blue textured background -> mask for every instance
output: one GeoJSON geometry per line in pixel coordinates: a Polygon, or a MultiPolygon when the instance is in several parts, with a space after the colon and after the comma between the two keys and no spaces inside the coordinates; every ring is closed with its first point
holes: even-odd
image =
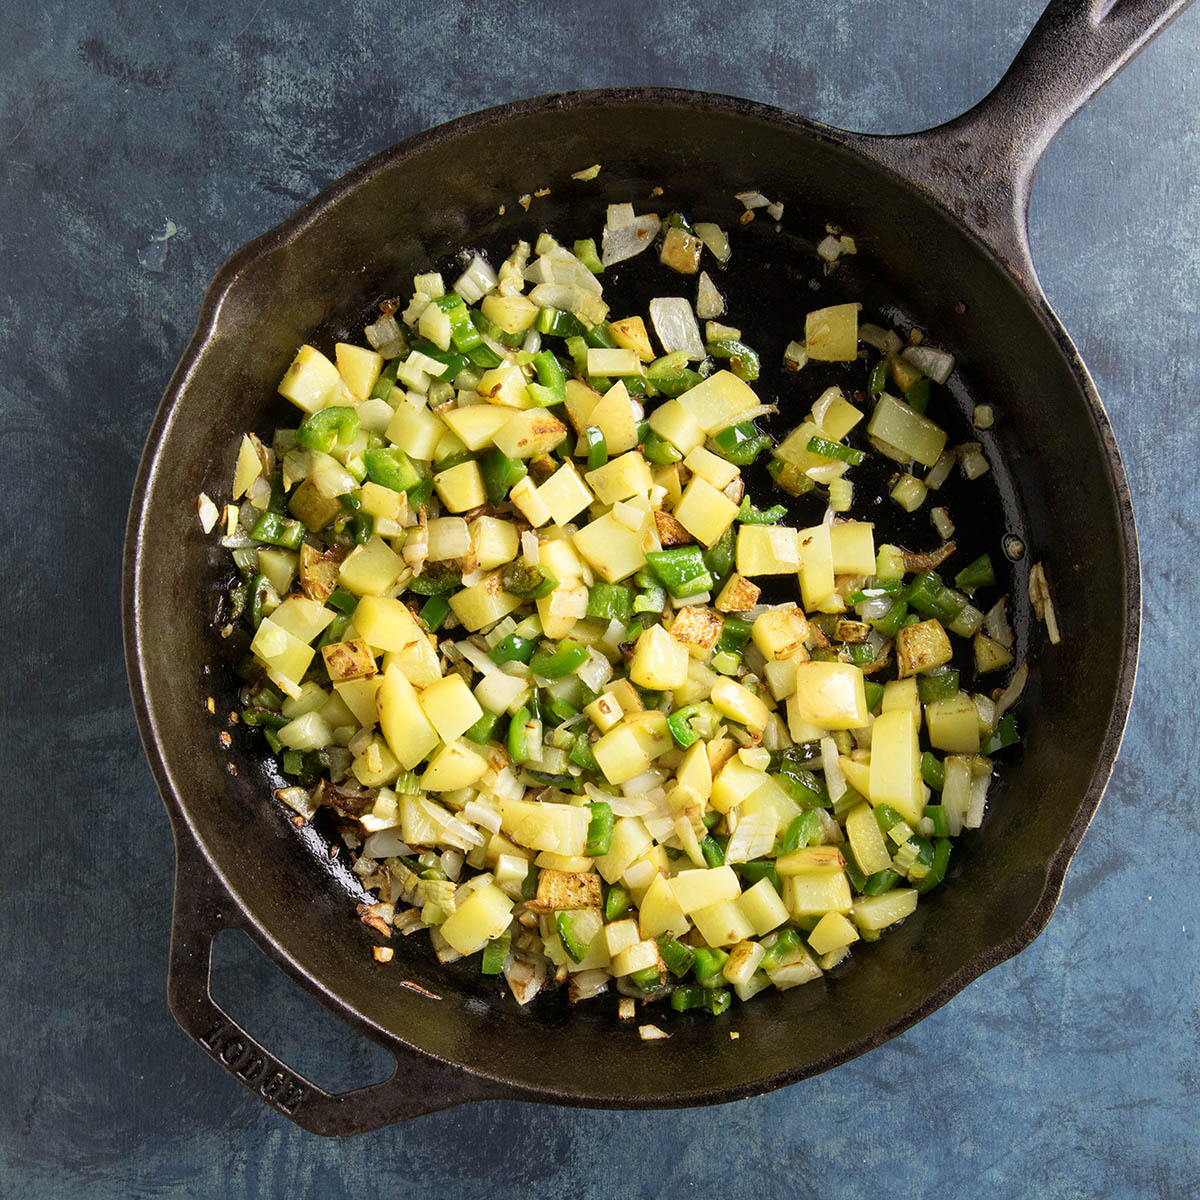
{"type": "MultiPolygon", "coordinates": [[[[1200,10],[1184,16],[1081,114],[1050,148],[1033,197],[1032,238],[1042,282],[1106,397],[1130,471],[1143,545],[1146,609],[1141,675],[1123,755],[1049,927],[1026,953],[991,972],[910,1032],[847,1066],[784,1091],[720,1109],[648,1114],[594,1113],[491,1103],[446,1112],[340,1144],[308,1137],[231,1083],[173,1024],[164,997],[172,859],[170,831],[141,752],[125,688],[119,629],[120,538],[136,462],[158,398],[189,333],[206,283],[225,256],[361,159],[420,128],[509,98],[574,87],[655,82],[738,93],[843,126],[893,132],[940,122],[969,106],[999,77],[1039,12],[1038,0],[844,0],[840,3],[696,3],[667,12],[622,0],[602,6],[324,3],[61,3],[3,5],[0,32],[0,427],[5,431],[0,513],[11,628],[3,652],[5,813],[0,881],[0,1195],[25,1197],[490,1195],[673,1196],[718,1190],[726,1195],[1185,1196],[1200,1193],[1200,973],[1197,968],[1196,649],[1200,509],[1195,408],[1198,387],[1200,10]]],[[[379,1078],[385,1066],[231,936],[218,943],[217,995],[274,1049],[330,1087],[379,1078]]]]}

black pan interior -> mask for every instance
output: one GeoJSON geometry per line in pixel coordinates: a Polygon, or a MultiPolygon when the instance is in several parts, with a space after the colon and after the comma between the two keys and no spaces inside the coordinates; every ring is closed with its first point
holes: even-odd
{"type": "MultiPolygon", "coordinates": [[[[640,93],[535,103],[466,120],[370,163],[294,230],[271,236],[236,261],[202,345],[192,348],[167,396],[177,401],[159,431],[143,514],[136,602],[146,700],[160,754],[182,815],[269,946],[339,1009],[385,1040],[395,1038],[547,1099],[643,1107],[750,1094],[842,1061],[910,1023],[1031,938],[1049,914],[1065,864],[1107,775],[1111,713],[1121,704],[1127,619],[1125,536],[1108,464],[1105,427],[1088,405],[1068,347],[1016,283],[946,213],[811,125],[736,100],[640,93]],[[605,203],[627,201],[664,214],[675,209],[734,228],[735,257],[717,280],[767,367],[760,393],[782,407],[774,431],[785,432],[844,368],[813,368],[784,379],[773,370],[809,308],[844,299],[862,300],[866,317],[921,327],[958,356],[960,380],[935,413],[957,439],[983,440],[993,473],[971,486],[955,481],[943,495],[966,546],[987,547],[1001,564],[1000,536],[1015,532],[1046,564],[1066,640],[1053,650],[1032,637],[1031,681],[1022,707],[1025,744],[1009,756],[983,829],[964,838],[952,884],[928,899],[913,918],[824,979],[786,994],[764,994],[726,1020],[663,1016],[674,1037],[652,1046],[616,1024],[612,997],[572,1009],[557,995],[521,1009],[470,964],[441,968],[420,937],[402,941],[390,967],[372,962],[372,936],[354,917],[352,878],[315,829],[296,831],[272,797],[256,739],[227,723],[238,688],[212,624],[225,565],[195,524],[196,494],[224,495],[239,434],[294,419],[273,389],[299,343],[355,336],[380,298],[406,292],[414,272],[445,264],[463,247],[488,249],[495,263],[519,236],[599,236],[605,203]],[[829,222],[855,235],[859,252],[826,276],[812,252],[829,222]],[[763,213],[743,227],[733,194],[749,187],[786,204],[781,231],[763,213]],[[997,429],[980,437],[968,428],[971,405],[995,405],[997,429]],[[571,182],[569,173],[597,161],[604,168],[594,183],[571,182]],[[406,978],[443,997],[435,1001],[395,985],[406,978]],[[549,187],[525,212],[517,197],[549,187]]],[[[605,288],[635,296],[633,312],[654,294],[690,294],[691,281],[634,259],[605,288]]],[[[925,509],[905,520],[889,501],[866,513],[862,486],[855,513],[878,520],[878,533],[918,550],[938,544],[925,509]]],[[[1009,590],[1023,597],[1029,559],[1007,567],[1009,590]]],[[[801,500],[793,515],[807,523],[821,518],[819,503],[801,500]]],[[[1031,646],[1029,625],[1016,625],[1022,656],[1031,646]]],[[[777,500],[759,480],[758,503],[777,500]]]]}

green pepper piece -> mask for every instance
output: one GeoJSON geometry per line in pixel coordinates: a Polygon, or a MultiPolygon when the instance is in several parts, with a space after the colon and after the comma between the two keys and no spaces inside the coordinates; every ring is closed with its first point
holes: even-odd
{"type": "Polygon", "coordinates": [[[919,379],[903,392],[905,402],[918,414],[924,415],[927,411],[931,395],[931,380],[927,376],[919,379]]]}
{"type": "Polygon", "coordinates": [[[484,708],[481,717],[463,734],[467,739],[481,746],[491,740],[501,719],[501,715],[484,708]]]}
{"type": "Polygon", "coordinates": [[[683,455],[673,444],[651,429],[647,429],[642,442],[642,452],[647,461],[656,465],[668,465],[682,460],[683,455]]]}
{"type": "Polygon", "coordinates": [[[306,417],[297,430],[297,441],[305,447],[328,453],[339,443],[347,446],[357,435],[361,424],[354,408],[347,406],[331,406],[317,411],[306,417]]]}
{"type": "Polygon", "coordinates": [[[725,653],[740,655],[750,636],[753,624],[740,618],[730,616],[726,616],[715,649],[716,653],[725,653]]]}
{"type": "Polygon", "coordinates": [[[632,904],[632,896],[626,888],[617,882],[608,886],[604,904],[604,918],[606,922],[612,922],[618,920],[628,911],[632,904]]]}
{"type": "Polygon", "coordinates": [[[771,439],[760,432],[752,420],[740,422],[719,431],[712,438],[714,444],[721,455],[734,465],[743,466],[752,464],[762,451],[773,444],[771,439]]]}
{"type": "Polygon", "coordinates": [[[695,958],[693,972],[698,984],[703,988],[709,989],[720,986],[724,981],[722,970],[729,956],[726,951],[704,947],[693,947],[695,958]]]}
{"type": "Polygon", "coordinates": [[[710,991],[708,1002],[708,1007],[713,1016],[719,1016],[723,1014],[732,1006],[732,992],[727,988],[720,988],[710,991]]]}
{"type": "Polygon", "coordinates": [[[955,585],[959,590],[970,593],[981,587],[991,586],[997,583],[993,564],[989,554],[985,553],[956,574],[955,585]]]}
{"type": "Polygon", "coordinates": [[[755,507],[748,497],[744,497],[736,517],[738,521],[744,524],[772,525],[777,524],[787,516],[787,508],[781,504],[775,505],[768,509],[760,510],[755,507]]]}
{"type": "Polygon", "coordinates": [[[529,662],[534,675],[547,679],[559,679],[571,674],[589,658],[588,649],[572,639],[568,638],[560,642],[553,651],[536,651],[529,662]]]}
{"type": "Polygon", "coordinates": [[[870,621],[873,628],[883,637],[888,638],[893,637],[903,625],[909,614],[908,605],[903,598],[898,597],[883,615],[870,621]]]}
{"type": "Polygon", "coordinates": [[[607,802],[597,801],[588,805],[591,816],[588,827],[584,854],[590,858],[608,854],[611,848],[614,826],[614,818],[612,808],[607,802]]]}
{"type": "Polygon", "coordinates": [[[701,375],[688,367],[689,360],[686,351],[679,350],[666,355],[649,364],[646,369],[646,381],[668,397],[676,397],[703,381],[701,375]]]}
{"type": "Polygon", "coordinates": [[[260,515],[251,532],[251,537],[260,542],[289,549],[298,549],[304,537],[305,528],[302,523],[290,518],[283,517],[277,513],[267,510],[260,515]]]}
{"type": "Polygon", "coordinates": [[[651,568],[674,598],[685,597],[709,590],[715,582],[706,565],[700,547],[693,545],[687,545],[665,550],[647,552],[646,559],[651,568]]]}
{"type": "Polygon", "coordinates": [[[551,307],[541,307],[535,325],[539,333],[563,338],[581,336],[586,332],[586,327],[570,312],[551,307]]]}
{"type": "Polygon", "coordinates": [[[921,757],[920,769],[923,780],[931,789],[939,792],[943,790],[945,775],[943,762],[930,752],[924,751],[921,757]]]}
{"type": "Polygon", "coordinates": [[[498,975],[502,973],[510,951],[511,943],[511,934],[505,933],[489,941],[484,948],[481,961],[481,974],[490,975],[498,975]]]}
{"type": "Polygon", "coordinates": [[[1020,741],[1013,713],[1006,713],[998,723],[993,733],[986,738],[981,747],[981,752],[985,755],[991,755],[1020,741]]]}
{"type": "Polygon", "coordinates": [[[815,809],[809,809],[792,820],[775,850],[776,857],[791,853],[802,847],[818,843],[822,835],[822,825],[815,809]]]}
{"type": "Polygon", "coordinates": [[[925,894],[940,884],[944,879],[951,854],[952,844],[948,837],[940,837],[935,841],[933,860],[928,872],[915,886],[918,894],[925,894]]]}
{"type": "Polygon", "coordinates": [[[783,962],[785,958],[796,950],[800,944],[800,935],[793,929],[786,927],[779,931],[772,944],[768,947],[760,964],[760,969],[766,971],[772,970],[783,962]]]}
{"type": "Polygon", "coordinates": [[[424,573],[413,578],[408,585],[408,590],[418,595],[427,596],[446,595],[461,586],[461,576],[459,572],[449,569],[436,573],[428,569],[424,573]]]}
{"type": "Polygon", "coordinates": [[[480,334],[509,348],[519,348],[524,341],[526,333],[508,334],[492,321],[479,309],[470,309],[470,318],[472,323],[480,334]]]}
{"type": "Polygon", "coordinates": [[[861,465],[866,459],[865,452],[841,444],[822,437],[815,436],[810,438],[806,446],[806,451],[828,458],[854,465],[861,465]]]}
{"type": "Polygon", "coordinates": [[[895,871],[890,869],[884,869],[867,876],[860,890],[864,895],[873,896],[882,894],[892,889],[902,877],[895,871]]]}
{"type": "Polygon", "coordinates": [[[498,666],[510,662],[517,662],[528,663],[534,652],[537,644],[536,639],[522,637],[514,633],[503,639],[489,651],[489,656],[498,666]]]}
{"type": "Polygon", "coordinates": [[[317,649],[332,645],[342,641],[346,630],[350,623],[351,617],[347,614],[337,614],[322,633],[315,644],[317,649]]]}
{"type": "Polygon", "coordinates": [[[714,544],[703,552],[703,560],[715,581],[722,579],[732,570],[734,564],[736,543],[736,532],[731,524],[714,544]]]}
{"type": "Polygon", "coordinates": [[[396,447],[369,449],[364,452],[363,459],[368,479],[372,482],[397,492],[407,492],[421,482],[422,476],[405,452],[396,447]]]}
{"type": "Polygon", "coordinates": [[[958,670],[947,667],[920,674],[917,678],[919,700],[923,703],[928,703],[949,698],[958,693],[960,686],[960,675],[958,670]]]}
{"type": "Polygon", "coordinates": [[[356,543],[365,544],[370,541],[374,531],[374,517],[362,509],[361,501],[357,495],[346,493],[338,497],[339,502],[351,518],[352,534],[356,543]]]}
{"type": "Polygon", "coordinates": [[[748,382],[753,382],[759,377],[760,369],[759,355],[753,349],[736,339],[721,339],[707,343],[706,348],[714,358],[728,358],[733,372],[738,378],[748,382]]]}
{"type": "Polygon", "coordinates": [[[606,439],[602,431],[595,427],[586,427],[580,439],[580,445],[586,454],[587,466],[589,471],[597,469],[605,464],[609,458],[606,439]]]}
{"type": "Polygon", "coordinates": [[[885,689],[885,685],[868,679],[864,685],[868,711],[878,715],[885,689]]]}
{"type": "Polygon", "coordinates": [[[587,953],[589,944],[585,943],[577,936],[575,928],[575,913],[566,910],[557,912],[556,921],[556,927],[560,940],[567,955],[576,963],[582,962],[587,953]]]}
{"type": "Polygon", "coordinates": [[[708,991],[699,985],[683,985],[675,987],[671,994],[670,1003],[673,1010],[677,1012],[683,1012],[695,1008],[705,1007],[707,1003],[708,991]]]}
{"type": "Polygon", "coordinates": [[[731,865],[738,876],[750,884],[756,883],[763,879],[767,879],[777,891],[781,892],[781,883],[774,862],[767,859],[758,859],[731,865]]]}
{"type": "Polygon", "coordinates": [[[527,761],[529,757],[528,734],[527,727],[531,720],[530,710],[523,706],[513,715],[508,728],[507,741],[508,752],[514,764],[518,765],[527,761]]]}
{"type": "Polygon", "coordinates": [[[525,389],[535,406],[546,407],[563,403],[565,399],[565,386],[566,378],[561,365],[550,350],[540,350],[532,355],[531,362],[537,374],[537,382],[530,382],[525,389]]]}
{"type": "Polygon", "coordinates": [[[573,253],[594,275],[601,275],[604,269],[593,238],[574,240],[573,247],[573,253]]]}
{"type": "Polygon", "coordinates": [[[528,467],[522,460],[510,458],[497,448],[493,447],[484,453],[479,460],[479,466],[482,479],[488,499],[494,504],[499,504],[506,499],[512,486],[527,475],[528,467]]]}
{"type": "Polygon", "coordinates": [[[610,621],[615,619],[627,624],[633,613],[634,598],[632,589],[626,585],[606,583],[598,580],[589,590],[586,616],[590,618],[610,621]]]}
{"type": "Polygon", "coordinates": [[[527,901],[534,900],[537,894],[540,868],[531,864],[522,882],[521,891],[521,899],[527,901]]]}
{"type": "Polygon", "coordinates": [[[686,749],[692,745],[698,740],[699,736],[689,723],[691,717],[701,711],[702,705],[698,703],[685,706],[677,709],[669,715],[667,720],[668,728],[676,744],[682,749],[686,749]]]}
{"type": "Polygon", "coordinates": [[[911,608],[924,615],[933,615],[938,596],[944,586],[939,575],[933,569],[918,573],[909,584],[904,594],[905,599],[911,608]]]}
{"type": "Polygon", "coordinates": [[[583,770],[595,774],[599,774],[600,770],[591,748],[591,744],[586,733],[581,732],[576,735],[569,756],[570,761],[583,770]]]}
{"type": "Polygon", "coordinates": [[[723,865],[725,857],[726,840],[709,833],[700,841],[700,849],[706,863],[709,868],[717,867],[723,865]]]}
{"type": "Polygon", "coordinates": [[[869,396],[874,397],[879,395],[886,389],[888,373],[888,363],[886,358],[879,361],[872,370],[869,378],[868,391],[869,396]]]}
{"type": "Polygon", "coordinates": [[[246,707],[241,714],[241,721],[248,726],[275,729],[281,728],[291,721],[280,713],[264,707],[246,707]]]}
{"type": "Polygon", "coordinates": [[[538,566],[527,563],[524,559],[519,559],[505,565],[501,572],[501,581],[503,589],[523,600],[535,600],[546,597],[558,587],[558,581],[538,566]]]}
{"type": "Polygon", "coordinates": [[[631,973],[626,977],[631,984],[643,992],[652,992],[657,990],[664,984],[664,977],[661,969],[656,964],[631,973]]]}
{"type": "Polygon", "coordinates": [[[696,960],[696,955],[692,948],[678,941],[668,933],[664,933],[655,938],[660,957],[667,968],[678,979],[683,979],[691,970],[696,960]]]}
{"type": "Polygon", "coordinates": [[[940,804],[931,804],[925,806],[923,815],[933,823],[933,832],[935,837],[949,837],[948,819],[945,807],[940,804]]]}

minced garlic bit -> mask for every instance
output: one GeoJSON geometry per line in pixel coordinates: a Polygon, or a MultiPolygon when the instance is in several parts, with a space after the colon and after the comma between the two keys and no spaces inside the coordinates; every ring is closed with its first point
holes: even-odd
{"type": "Polygon", "coordinates": [[[1029,598],[1038,619],[1044,622],[1051,644],[1058,644],[1061,639],[1054,608],[1050,595],[1043,566],[1039,561],[1031,570],[1029,580],[1029,598]]]}
{"type": "Polygon", "coordinates": [[[641,1040],[665,1040],[672,1036],[656,1025],[650,1024],[640,1025],[638,1030],[641,1040]]]}
{"type": "Polygon", "coordinates": [[[542,198],[551,194],[550,188],[546,187],[536,189],[533,193],[534,198],[542,198]]]}
{"type": "Polygon", "coordinates": [[[630,997],[622,997],[618,1004],[618,1019],[625,1021],[630,1021],[634,1019],[636,1008],[634,999],[630,997]]]}
{"type": "Polygon", "coordinates": [[[738,1040],[740,1037],[740,1033],[737,1031],[730,1031],[729,1036],[731,1040],[738,1040]]]}
{"type": "Polygon", "coordinates": [[[589,181],[595,179],[601,170],[601,165],[598,162],[590,167],[570,174],[572,179],[580,181],[589,181]]]}
{"type": "Polygon", "coordinates": [[[386,963],[391,962],[394,956],[394,951],[391,947],[375,946],[372,950],[373,957],[377,962],[386,963]]]}
{"type": "Polygon", "coordinates": [[[994,411],[990,405],[978,405],[974,407],[973,419],[973,423],[976,428],[984,430],[992,428],[994,421],[994,411]]]}
{"type": "Polygon", "coordinates": [[[519,197],[518,202],[525,211],[529,210],[531,204],[532,196],[527,193],[519,197]]]}

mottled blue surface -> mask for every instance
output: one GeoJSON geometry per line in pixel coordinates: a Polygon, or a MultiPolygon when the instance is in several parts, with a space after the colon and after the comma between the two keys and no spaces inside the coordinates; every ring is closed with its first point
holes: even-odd
{"type": "MultiPolygon", "coordinates": [[[[416,130],[479,107],[544,91],[613,84],[664,83],[737,93],[852,128],[894,132],[939,122],[966,108],[994,83],[1038,13],[1038,0],[890,0],[725,5],[706,0],[668,10],[621,0],[604,6],[366,3],[49,3],[0,10],[0,392],[5,464],[0,475],[10,626],[3,662],[5,817],[0,885],[0,1195],[25,1197],[502,1196],[559,1191],[578,1196],[791,1195],[1191,1196],[1200,1193],[1200,973],[1197,968],[1196,562],[1200,554],[1197,420],[1200,250],[1199,11],[1184,16],[1085,110],[1051,147],[1034,193],[1031,234],[1042,281],[1106,398],[1131,475],[1143,548],[1146,609],[1141,675],[1122,758],[1047,931],[1021,956],[989,973],[909,1033],[841,1069],[774,1094],[719,1109],[647,1114],[593,1113],[488,1102],[337,1144],[306,1136],[227,1079],[173,1024],[164,993],[173,851],[166,820],[138,744],[119,651],[120,537],[137,458],[159,395],[188,336],[205,284],[225,256],[362,158],[416,130]]],[[[316,1048],[306,1043],[314,1009],[233,938],[219,953],[218,992],[268,1044],[331,1087],[377,1078],[380,1060],[334,1025],[316,1048]]]]}

